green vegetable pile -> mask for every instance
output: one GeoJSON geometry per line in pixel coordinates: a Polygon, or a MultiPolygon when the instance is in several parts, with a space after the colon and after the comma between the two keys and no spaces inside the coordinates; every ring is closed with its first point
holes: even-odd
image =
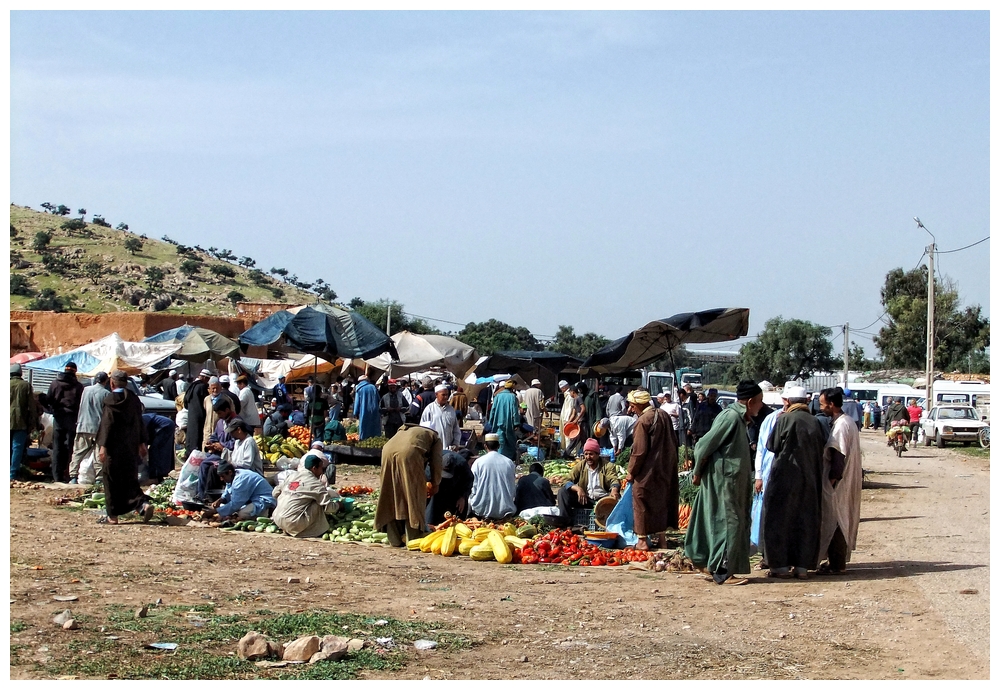
{"type": "Polygon", "coordinates": [[[270,518],[262,517],[258,517],[257,519],[245,520],[237,523],[231,527],[223,528],[223,531],[235,531],[276,533],[280,530],[275,523],[270,518]]]}
{"type": "Polygon", "coordinates": [[[384,436],[377,436],[375,437],[371,437],[357,442],[354,446],[362,448],[381,449],[388,442],[388,438],[384,436]]]}
{"type": "Polygon", "coordinates": [[[374,531],[374,521],[376,506],[375,502],[367,503],[355,502],[350,509],[346,511],[342,508],[336,515],[326,515],[331,529],[321,537],[322,539],[340,543],[352,542],[375,543],[388,544],[388,539],[386,533],[374,531]]]}

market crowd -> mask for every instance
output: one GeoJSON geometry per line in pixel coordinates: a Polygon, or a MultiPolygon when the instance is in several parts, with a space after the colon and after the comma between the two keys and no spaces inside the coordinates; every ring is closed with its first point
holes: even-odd
{"type": "Polygon", "coordinates": [[[810,572],[843,573],[855,547],[859,520],[862,472],[858,430],[867,412],[834,387],[811,399],[803,387],[789,382],[782,391],[783,409],[775,412],[763,404],[761,387],[750,380],[738,384],[735,402],[722,410],[715,391],[678,390],[676,402],[669,393],[615,389],[606,399],[584,385],[559,381],[559,397],[546,400],[538,379],[519,392],[511,379],[483,387],[471,402],[460,385],[446,377],[405,382],[385,377],[374,383],[366,374],[338,379],[327,389],[310,378],[297,405],[283,376],[260,404],[245,374],[234,380],[203,370],[190,381],[172,370],[155,391],[144,377],[136,384],[122,371],[100,374],[84,389],[71,361],[43,396],[34,396],[18,365],[11,365],[11,478],[18,476],[30,433],[38,428],[42,410],[52,414],[52,479],[73,482],[99,477],[107,496],[107,522],[134,511],[148,521],[154,509],[140,486],[140,467],[153,483],[173,469],[175,444],[183,447],[186,464],[198,460],[197,494],[208,514],[232,520],[271,514],[282,529],[293,536],[317,536],[326,530],[326,513],[336,496],[331,487],[336,473],[323,444],[345,439],[344,418],[356,418],[361,439],[385,435],[375,524],[398,547],[444,519],[445,513],[501,521],[531,510],[547,516],[553,524],[571,525],[581,509],[590,510],[604,498],[619,500],[629,487],[637,550],[665,546],[667,530],[678,528],[679,449],[684,446],[691,482],[698,486],[684,545],[686,555],[716,583],[743,583],[756,549],[770,578],[808,577],[810,572]],[[532,463],[523,477],[515,475],[522,451],[537,443],[545,409],[559,412],[562,454],[579,458],[565,484],[555,493],[539,462],[532,463]],[[292,423],[311,427],[314,444],[295,467],[267,480],[254,434],[287,436],[292,423]],[[137,395],[157,392],[176,403],[178,420],[144,412],[137,395]],[[477,456],[462,429],[466,420],[483,423],[485,454],[477,456]],[[629,451],[623,479],[613,464],[629,451]]]}

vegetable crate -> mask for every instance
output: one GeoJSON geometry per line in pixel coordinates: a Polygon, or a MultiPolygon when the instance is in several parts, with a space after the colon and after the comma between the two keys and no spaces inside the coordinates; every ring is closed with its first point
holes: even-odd
{"type": "Polygon", "coordinates": [[[580,526],[592,531],[598,529],[595,520],[593,509],[577,508],[574,512],[573,522],[574,526],[580,526]]]}

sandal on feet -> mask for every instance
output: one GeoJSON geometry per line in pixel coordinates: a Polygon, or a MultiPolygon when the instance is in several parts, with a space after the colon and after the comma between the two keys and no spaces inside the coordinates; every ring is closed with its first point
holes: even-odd
{"type": "Polygon", "coordinates": [[[778,573],[772,570],[768,570],[766,577],[770,578],[779,579],[791,579],[795,577],[791,572],[783,573],[778,573]]]}
{"type": "Polygon", "coordinates": [[[118,523],[117,518],[111,518],[105,515],[100,517],[96,520],[97,524],[108,524],[117,525],[118,523]]]}
{"type": "Polygon", "coordinates": [[[746,578],[731,578],[722,584],[729,586],[736,586],[745,585],[750,581],[746,578]]]}
{"type": "Polygon", "coordinates": [[[154,507],[149,503],[144,503],[139,512],[142,516],[143,523],[148,523],[153,516],[154,512],[154,507]]]}

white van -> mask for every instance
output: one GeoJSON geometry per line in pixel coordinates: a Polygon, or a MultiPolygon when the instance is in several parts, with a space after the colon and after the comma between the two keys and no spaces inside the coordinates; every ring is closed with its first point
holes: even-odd
{"type": "MultiPolygon", "coordinates": [[[[990,384],[977,381],[950,381],[940,380],[933,383],[934,405],[945,404],[968,405],[976,408],[980,418],[988,420],[990,408],[990,384]]],[[[920,386],[918,390],[922,396],[926,396],[925,386],[920,386]]]]}
{"type": "Polygon", "coordinates": [[[902,397],[907,406],[912,400],[924,398],[925,392],[907,385],[896,383],[880,383],[852,382],[849,387],[853,398],[861,404],[870,400],[874,401],[881,407],[885,407],[889,402],[890,398],[902,397]]]}

